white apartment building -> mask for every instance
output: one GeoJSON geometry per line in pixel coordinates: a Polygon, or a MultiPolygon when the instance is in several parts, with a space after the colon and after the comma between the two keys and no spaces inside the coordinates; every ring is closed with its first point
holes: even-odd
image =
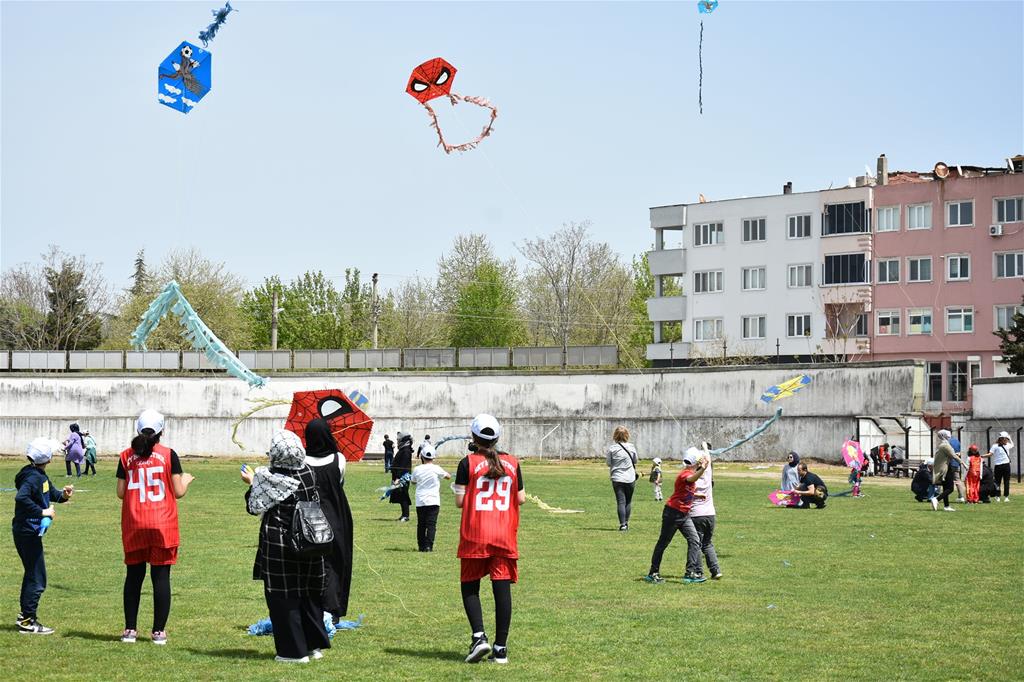
{"type": "Polygon", "coordinates": [[[654,323],[654,343],[648,346],[646,357],[657,365],[680,364],[696,359],[729,356],[778,356],[781,360],[806,359],[813,355],[862,352],[867,345],[867,314],[870,308],[871,240],[871,187],[863,186],[792,194],[788,182],[782,194],[650,208],[651,227],[655,232],[655,250],[648,252],[648,263],[655,278],[655,297],[648,300],[648,316],[654,323]]]}

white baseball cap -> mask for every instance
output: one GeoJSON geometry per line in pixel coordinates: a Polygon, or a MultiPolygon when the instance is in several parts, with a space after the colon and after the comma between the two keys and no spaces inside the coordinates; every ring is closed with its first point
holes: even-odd
{"type": "Polygon", "coordinates": [[[431,460],[435,458],[436,454],[434,448],[429,444],[424,444],[420,452],[420,456],[425,459],[431,460]]]}
{"type": "Polygon", "coordinates": [[[663,462],[662,461],[661,458],[657,457],[656,457],[652,460],[654,464],[659,465],[663,462]]]}
{"type": "Polygon", "coordinates": [[[139,416],[136,423],[136,429],[137,433],[141,433],[145,429],[151,429],[156,434],[162,433],[165,424],[165,420],[163,415],[156,411],[151,409],[146,409],[139,416]]]}
{"type": "Polygon", "coordinates": [[[689,447],[684,455],[682,459],[685,464],[693,465],[698,461],[701,455],[701,451],[694,447],[689,447]]]}
{"type": "Polygon", "coordinates": [[[491,415],[482,413],[476,416],[471,423],[470,429],[472,434],[483,440],[490,441],[498,440],[501,434],[501,427],[497,419],[491,415]]]}
{"type": "Polygon", "coordinates": [[[41,437],[36,437],[27,447],[26,454],[33,464],[44,464],[50,462],[52,458],[54,443],[52,439],[41,437]]]}
{"type": "Polygon", "coordinates": [[[1001,431],[999,434],[998,438],[1003,438],[1010,439],[1010,434],[1006,431],[1001,431]]]}

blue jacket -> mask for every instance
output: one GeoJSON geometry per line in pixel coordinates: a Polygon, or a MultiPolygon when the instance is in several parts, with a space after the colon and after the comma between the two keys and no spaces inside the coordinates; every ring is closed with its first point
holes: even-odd
{"type": "Polygon", "coordinates": [[[13,533],[19,535],[38,535],[40,528],[43,510],[49,507],[52,502],[61,503],[65,501],[63,490],[55,487],[42,469],[30,464],[22,468],[15,477],[17,492],[15,499],[15,509],[12,525],[13,533]]]}

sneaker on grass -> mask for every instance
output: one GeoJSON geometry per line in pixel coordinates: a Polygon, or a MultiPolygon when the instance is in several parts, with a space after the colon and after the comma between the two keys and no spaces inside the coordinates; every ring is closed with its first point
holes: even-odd
{"type": "Polygon", "coordinates": [[[34,617],[24,618],[18,622],[18,629],[21,634],[48,635],[55,631],[51,628],[47,627],[42,624],[34,617]]]}
{"type": "Polygon", "coordinates": [[[472,638],[470,650],[465,659],[465,663],[476,663],[484,659],[490,653],[492,649],[485,634],[481,636],[472,638]]]}
{"type": "Polygon", "coordinates": [[[495,645],[492,649],[490,656],[488,657],[488,661],[493,663],[504,664],[508,664],[508,658],[507,647],[495,645]]]}
{"type": "Polygon", "coordinates": [[[683,583],[701,583],[706,582],[707,578],[701,574],[687,574],[683,579],[683,583]]]}
{"type": "Polygon", "coordinates": [[[135,643],[137,638],[137,630],[133,629],[125,629],[120,639],[121,642],[126,643],[135,643]]]}
{"type": "Polygon", "coordinates": [[[300,658],[290,658],[279,656],[275,656],[275,661],[283,663],[294,663],[305,664],[309,662],[309,657],[305,656],[300,658]]]}
{"type": "Polygon", "coordinates": [[[165,631],[153,631],[151,636],[152,638],[152,643],[155,645],[166,645],[167,641],[167,635],[165,631]]]}
{"type": "Polygon", "coordinates": [[[654,572],[644,576],[644,581],[649,583],[656,584],[661,584],[665,582],[665,579],[661,577],[658,572],[654,572]]]}

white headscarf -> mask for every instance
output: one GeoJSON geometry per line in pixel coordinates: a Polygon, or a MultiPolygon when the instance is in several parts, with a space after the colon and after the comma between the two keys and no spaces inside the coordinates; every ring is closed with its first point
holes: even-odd
{"type": "Polygon", "coordinates": [[[948,441],[951,439],[952,435],[950,431],[945,429],[940,429],[937,433],[938,438],[943,441],[948,441]]]}
{"type": "MultiPolygon", "coordinates": [[[[253,480],[248,505],[249,511],[254,514],[264,513],[294,494],[299,486],[299,481],[291,475],[274,473],[266,466],[256,468],[253,480]]],[[[298,436],[292,432],[282,429],[276,431],[273,435],[268,453],[271,465],[276,468],[296,470],[303,468],[305,457],[305,451],[298,436]]]]}

